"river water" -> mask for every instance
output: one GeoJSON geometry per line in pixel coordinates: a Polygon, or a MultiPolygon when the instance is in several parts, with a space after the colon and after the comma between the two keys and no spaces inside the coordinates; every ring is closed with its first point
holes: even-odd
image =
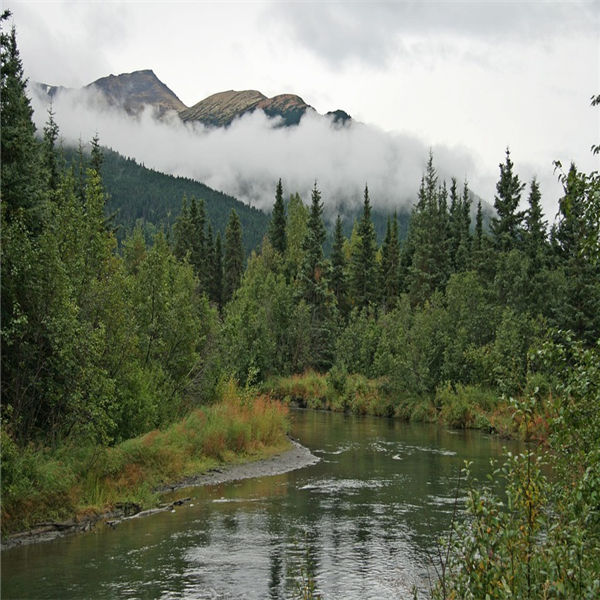
{"type": "Polygon", "coordinates": [[[177,491],[177,497],[192,496],[192,501],[174,511],[123,522],[116,529],[100,528],[94,532],[2,552],[2,598],[110,599],[123,598],[195,598],[244,600],[301,598],[302,581],[312,580],[325,599],[374,599],[381,600],[411,598],[413,585],[426,597],[430,578],[435,580],[434,557],[438,538],[448,530],[452,517],[458,472],[466,460],[473,461],[472,473],[482,479],[491,470],[489,460],[499,455],[505,442],[476,432],[452,431],[434,426],[405,424],[394,420],[309,411],[294,411],[292,434],[322,459],[318,464],[282,475],[177,491]]]}

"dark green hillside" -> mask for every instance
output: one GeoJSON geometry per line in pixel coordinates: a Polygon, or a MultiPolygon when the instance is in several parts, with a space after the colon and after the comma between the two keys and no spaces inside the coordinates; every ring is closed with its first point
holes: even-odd
{"type": "MultiPolygon", "coordinates": [[[[215,232],[220,231],[223,237],[231,209],[235,209],[241,221],[243,232],[243,242],[246,253],[260,245],[267,228],[269,216],[259,210],[249,206],[232,197],[189,178],[172,176],[150,169],[130,158],[124,157],[111,149],[103,149],[104,157],[102,168],[103,183],[109,195],[106,209],[108,213],[116,213],[115,222],[119,227],[117,236],[121,241],[139,220],[151,232],[156,228],[163,226],[171,227],[179,213],[184,194],[189,198],[193,197],[204,200],[207,216],[215,232]]],[[[77,150],[69,148],[64,150],[67,163],[77,164],[77,150]]]]}

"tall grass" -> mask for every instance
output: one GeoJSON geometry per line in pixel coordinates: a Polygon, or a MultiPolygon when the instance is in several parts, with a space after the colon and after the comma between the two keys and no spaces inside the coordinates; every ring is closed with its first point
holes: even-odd
{"type": "MultiPolygon", "coordinates": [[[[439,423],[456,428],[470,428],[493,432],[508,437],[519,435],[513,416],[514,411],[508,400],[503,400],[496,392],[479,386],[465,385],[442,385],[431,395],[400,394],[393,391],[386,378],[369,379],[359,374],[347,374],[334,367],[328,374],[321,374],[311,371],[286,377],[274,377],[265,382],[262,389],[272,396],[286,402],[309,408],[382,416],[396,417],[406,421],[439,423]]],[[[543,421],[538,429],[543,435],[543,421]]]]}
{"type": "Polygon", "coordinates": [[[198,408],[181,421],[162,431],[156,430],[113,447],[63,447],[52,452],[31,447],[19,449],[5,432],[2,436],[2,534],[30,527],[39,522],[71,518],[88,513],[103,511],[119,502],[133,502],[147,507],[157,500],[156,487],[208,469],[222,463],[237,462],[270,455],[288,446],[286,434],[289,428],[288,408],[279,401],[238,388],[234,382],[228,381],[221,385],[219,401],[213,405],[198,408]]]}

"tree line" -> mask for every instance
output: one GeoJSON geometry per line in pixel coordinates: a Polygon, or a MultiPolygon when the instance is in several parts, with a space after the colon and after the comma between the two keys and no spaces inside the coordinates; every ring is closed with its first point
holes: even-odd
{"type": "Polygon", "coordinates": [[[433,393],[440,386],[474,384],[515,395],[527,388],[528,350],[543,341],[551,330],[570,330],[587,345],[593,345],[600,335],[600,271],[594,257],[598,235],[597,220],[589,209],[589,181],[573,164],[561,177],[564,189],[555,223],[549,228],[542,211],[540,186],[534,178],[528,185],[519,179],[508,148],[500,167],[494,204],[496,214],[485,229],[479,201],[473,223],[468,183],[439,181],[432,154],[427,163],[405,241],[399,241],[396,218],[390,216],[382,245],[376,245],[368,186],[364,191],[363,211],[349,238],[344,237],[338,216],[329,259],[324,256],[323,202],[316,182],[309,207],[293,193],[285,210],[281,182],[277,185],[270,227],[260,252],[252,254],[240,288],[225,311],[224,334],[231,352],[229,364],[240,379],[295,373],[310,369],[362,373],[370,377],[387,377],[398,392],[433,393]]]}

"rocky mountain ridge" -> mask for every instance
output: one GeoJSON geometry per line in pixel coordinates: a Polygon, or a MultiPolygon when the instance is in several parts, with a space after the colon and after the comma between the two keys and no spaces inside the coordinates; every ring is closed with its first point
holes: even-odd
{"type": "MultiPolygon", "coordinates": [[[[162,117],[171,112],[176,112],[185,123],[197,122],[209,127],[227,127],[237,118],[261,109],[267,117],[280,119],[277,124],[281,126],[296,126],[307,112],[320,114],[298,95],[287,93],[268,98],[258,90],[228,91],[216,93],[189,107],[184,104],[171,89],[160,80],[152,70],[147,69],[103,77],[89,84],[81,89],[97,92],[100,98],[109,106],[121,108],[131,115],[137,115],[147,106],[154,108],[158,116],[162,117]]],[[[49,101],[54,99],[60,94],[76,93],[74,89],[40,83],[33,83],[33,92],[49,101]]],[[[337,125],[343,125],[351,121],[351,117],[344,110],[329,111],[325,116],[337,125]]]]}

